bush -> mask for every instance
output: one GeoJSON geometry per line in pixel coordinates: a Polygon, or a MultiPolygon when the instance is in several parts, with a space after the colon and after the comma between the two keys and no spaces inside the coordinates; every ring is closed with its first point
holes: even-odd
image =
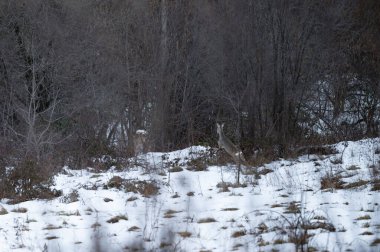
{"type": "Polygon", "coordinates": [[[330,172],[327,172],[321,179],[321,190],[330,189],[332,190],[337,189],[343,189],[344,187],[344,183],[342,180],[342,176],[338,174],[334,174],[330,172]]]}
{"type": "Polygon", "coordinates": [[[158,185],[157,185],[156,181],[152,180],[153,181],[143,181],[132,179],[124,179],[118,176],[113,176],[109,181],[105,187],[105,189],[112,188],[120,189],[124,189],[127,192],[139,193],[145,197],[148,197],[152,195],[156,195],[158,193],[159,189],[158,185]]]}
{"type": "Polygon", "coordinates": [[[0,185],[0,198],[9,198],[13,200],[9,203],[15,203],[36,198],[45,199],[54,198],[52,197],[60,196],[61,192],[57,191],[53,191],[49,189],[50,183],[50,178],[53,173],[53,169],[49,165],[48,161],[44,167],[36,161],[38,160],[32,158],[25,158],[13,167],[7,169],[3,174],[0,185]]]}

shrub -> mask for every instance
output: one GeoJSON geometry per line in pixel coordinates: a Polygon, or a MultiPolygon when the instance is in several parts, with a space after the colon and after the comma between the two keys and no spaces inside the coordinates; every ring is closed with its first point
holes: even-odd
{"type": "Polygon", "coordinates": [[[43,199],[48,199],[59,196],[61,195],[61,191],[52,190],[49,188],[51,183],[50,179],[54,170],[52,164],[49,160],[44,160],[47,162],[38,161],[33,158],[25,158],[19,162],[12,168],[8,169],[7,173],[4,174],[0,184],[0,198],[4,198],[4,197],[12,199],[9,203],[16,203],[36,198],[43,199]],[[40,164],[44,162],[44,166],[40,164]]]}
{"type": "Polygon", "coordinates": [[[192,171],[203,171],[207,170],[207,166],[206,162],[203,158],[200,158],[196,159],[192,159],[192,160],[188,162],[188,166],[187,170],[192,171]]]}
{"type": "Polygon", "coordinates": [[[321,179],[321,188],[322,190],[329,189],[343,189],[344,182],[342,180],[342,176],[340,175],[334,174],[330,172],[327,172],[321,179]]]}
{"type": "Polygon", "coordinates": [[[127,192],[139,193],[144,196],[147,197],[157,194],[159,190],[159,188],[157,185],[156,181],[152,180],[153,181],[148,181],[132,180],[134,179],[127,180],[122,178],[118,176],[113,176],[109,181],[105,187],[106,188],[112,188],[123,189],[127,192]]]}
{"type": "Polygon", "coordinates": [[[126,184],[126,188],[127,192],[133,192],[137,193],[137,192],[146,197],[148,197],[152,195],[156,195],[158,193],[159,189],[159,187],[157,186],[155,181],[128,181],[126,184]]]}
{"type": "Polygon", "coordinates": [[[107,186],[111,188],[115,188],[120,189],[123,184],[124,180],[119,176],[115,176],[111,178],[108,183],[107,186]]]}

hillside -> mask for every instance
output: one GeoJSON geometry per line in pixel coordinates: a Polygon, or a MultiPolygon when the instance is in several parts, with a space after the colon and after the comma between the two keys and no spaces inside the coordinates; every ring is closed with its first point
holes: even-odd
{"type": "Polygon", "coordinates": [[[374,178],[379,178],[380,139],[367,139],[355,142],[341,142],[332,146],[338,153],[327,155],[305,155],[289,160],[279,160],[254,169],[245,168],[244,183],[240,188],[232,186],[235,181],[235,169],[233,165],[216,166],[210,148],[198,146],[168,153],[148,153],[130,160],[127,167],[112,167],[103,173],[93,169],[75,170],[65,167],[62,172],[54,177],[54,188],[62,191],[62,196],[49,200],[36,200],[10,205],[5,198],[0,203],[0,237],[1,251],[126,251],[135,250],[196,251],[290,251],[305,249],[312,251],[373,251],[380,249],[379,186],[374,178]]]}

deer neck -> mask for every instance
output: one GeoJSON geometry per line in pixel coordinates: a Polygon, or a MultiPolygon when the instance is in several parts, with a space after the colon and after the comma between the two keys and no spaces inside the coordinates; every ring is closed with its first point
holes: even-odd
{"type": "Polygon", "coordinates": [[[219,137],[218,142],[219,147],[224,149],[226,148],[225,144],[226,140],[226,138],[223,132],[222,131],[219,133],[219,137]]]}
{"type": "Polygon", "coordinates": [[[218,131],[219,141],[223,139],[225,137],[222,130],[220,130],[218,131]]]}

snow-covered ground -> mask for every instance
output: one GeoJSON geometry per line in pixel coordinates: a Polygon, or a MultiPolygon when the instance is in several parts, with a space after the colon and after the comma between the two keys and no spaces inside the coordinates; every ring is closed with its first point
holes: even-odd
{"type": "Polygon", "coordinates": [[[373,176],[378,176],[380,139],[367,139],[356,142],[346,142],[333,145],[339,153],[328,155],[304,155],[291,160],[279,160],[258,168],[255,175],[243,175],[242,180],[246,186],[238,187],[228,186],[228,182],[235,183],[235,166],[209,166],[203,171],[194,171],[191,167],[203,168],[202,160],[209,154],[209,148],[197,146],[169,153],[147,153],[131,161],[131,165],[120,171],[114,168],[102,173],[97,173],[90,170],[72,170],[67,167],[54,178],[54,188],[63,191],[62,196],[51,200],[34,200],[10,206],[5,199],[0,202],[0,251],[127,251],[135,249],[143,250],[184,251],[270,251],[274,249],[281,251],[294,251],[303,239],[310,251],[380,251],[380,220],[379,215],[380,191],[371,191],[373,176]],[[321,180],[324,186],[321,190],[321,180]]]}

